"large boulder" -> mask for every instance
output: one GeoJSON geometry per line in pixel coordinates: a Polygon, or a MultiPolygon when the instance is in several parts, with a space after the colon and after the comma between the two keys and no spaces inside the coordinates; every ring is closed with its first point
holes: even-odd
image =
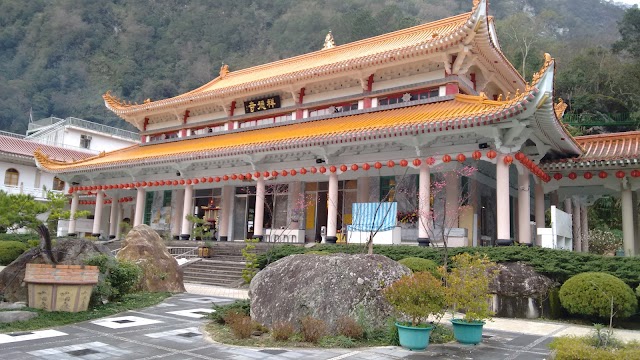
{"type": "Polygon", "coordinates": [[[494,294],[493,305],[493,310],[497,316],[505,317],[528,318],[537,318],[544,314],[549,312],[548,301],[550,291],[559,285],[553,280],[536,272],[531,266],[520,262],[513,262],[511,263],[502,263],[498,264],[499,273],[492,284],[490,284],[490,292],[494,294]]]}
{"type": "MultiPolygon", "coordinates": [[[[13,302],[27,301],[27,288],[23,283],[27,263],[43,264],[47,262],[47,258],[40,248],[33,248],[28,250],[0,272],[0,294],[2,294],[4,301],[13,302]]],[[[67,239],[57,239],[52,249],[52,253],[57,263],[64,265],[83,265],[86,260],[94,256],[101,254],[110,254],[109,250],[106,246],[84,239],[71,238],[67,239]]]]}
{"type": "Polygon", "coordinates": [[[138,286],[139,290],[151,292],[165,292],[178,293],[185,292],[183,281],[183,272],[175,259],[169,252],[161,237],[148,225],[143,224],[135,227],[130,231],[122,243],[122,247],[116,256],[118,259],[132,261],[141,267],[142,271],[142,275],[138,286]]]}
{"type": "Polygon", "coordinates": [[[408,268],[384,256],[359,254],[355,255],[340,254],[322,255],[303,254],[288,256],[266,267],[253,278],[250,285],[251,318],[266,326],[281,322],[290,322],[295,326],[299,326],[299,320],[306,316],[311,316],[324,320],[333,329],[337,319],[343,316],[359,317],[364,316],[374,327],[382,327],[393,310],[383,297],[381,290],[405,275],[412,274],[408,268]]]}

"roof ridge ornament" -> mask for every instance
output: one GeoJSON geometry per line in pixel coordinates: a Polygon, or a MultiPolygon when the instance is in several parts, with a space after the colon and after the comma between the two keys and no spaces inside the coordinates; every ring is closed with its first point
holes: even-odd
{"type": "Polygon", "coordinates": [[[329,30],[329,31],[325,38],[324,44],[322,50],[330,49],[336,47],[333,35],[331,30],[329,30]]]}
{"type": "Polygon", "coordinates": [[[222,61],[222,65],[220,69],[219,76],[222,79],[224,79],[229,72],[229,66],[223,62],[222,61]]]}

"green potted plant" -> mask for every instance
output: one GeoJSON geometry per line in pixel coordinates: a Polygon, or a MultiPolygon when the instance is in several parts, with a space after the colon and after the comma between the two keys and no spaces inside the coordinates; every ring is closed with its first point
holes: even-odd
{"type": "Polygon", "coordinates": [[[490,261],[485,255],[463,253],[452,257],[451,271],[445,274],[446,284],[446,293],[447,301],[453,314],[458,310],[464,312],[464,317],[460,319],[452,318],[454,336],[458,342],[466,344],[479,344],[482,340],[482,330],[486,320],[490,319],[493,314],[490,310],[489,303],[491,297],[489,293],[489,285],[496,275],[496,264],[490,261]]]}
{"type": "Polygon", "coordinates": [[[399,334],[399,338],[401,346],[413,350],[423,350],[428,346],[430,334],[433,326],[426,322],[430,314],[440,318],[444,312],[446,301],[444,288],[441,281],[428,272],[418,272],[411,275],[406,275],[384,290],[384,295],[387,300],[396,310],[411,319],[411,321],[405,322],[396,322],[399,334]]]}

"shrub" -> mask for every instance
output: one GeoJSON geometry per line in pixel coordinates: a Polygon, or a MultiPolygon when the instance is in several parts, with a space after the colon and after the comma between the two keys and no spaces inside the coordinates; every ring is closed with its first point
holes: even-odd
{"type": "Polygon", "coordinates": [[[396,346],[400,346],[399,337],[398,327],[395,325],[396,321],[396,319],[392,318],[388,318],[386,326],[387,330],[385,339],[389,345],[396,346]]]}
{"type": "Polygon", "coordinates": [[[215,311],[208,315],[209,318],[217,323],[221,324],[225,324],[225,318],[229,312],[239,313],[248,316],[250,313],[250,302],[247,298],[242,300],[238,300],[230,304],[222,305],[218,305],[214,304],[212,308],[215,311]]]}
{"type": "Polygon", "coordinates": [[[279,322],[272,325],[271,331],[271,335],[274,340],[279,341],[285,341],[289,339],[293,334],[295,329],[293,325],[289,322],[279,322]]]}
{"type": "Polygon", "coordinates": [[[342,335],[338,335],[336,336],[326,336],[320,339],[319,344],[321,347],[328,348],[353,348],[358,345],[349,337],[342,335]]]}
{"type": "Polygon", "coordinates": [[[310,316],[307,316],[301,319],[301,331],[304,341],[312,343],[317,343],[320,339],[326,335],[327,331],[327,325],[323,320],[315,318],[310,316]]]}
{"type": "Polygon", "coordinates": [[[85,264],[94,266],[98,266],[100,273],[99,281],[92,294],[92,303],[95,304],[118,300],[123,296],[134,291],[140,279],[142,272],[139,266],[132,262],[120,260],[105,254],[100,254],[86,260],[85,264]]]}
{"type": "Polygon", "coordinates": [[[496,273],[490,269],[496,268],[496,264],[490,261],[485,255],[477,254],[472,255],[464,253],[454,256],[451,260],[452,270],[446,274],[447,289],[446,289],[448,301],[454,310],[461,310],[465,312],[464,320],[468,322],[479,321],[490,318],[493,314],[489,308],[489,285],[495,277],[496,273]]]}
{"type": "Polygon", "coordinates": [[[430,335],[430,343],[437,344],[442,344],[451,342],[455,339],[454,337],[453,330],[450,326],[446,326],[442,324],[435,324],[430,335]]]}
{"type": "Polygon", "coordinates": [[[587,272],[572,277],[562,285],[559,294],[562,306],[567,309],[570,313],[588,316],[593,316],[607,319],[610,315],[612,297],[615,315],[614,316],[618,318],[625,318],[634,314],[637,306],[637,299],[631,288],[622,281],[614,276],[605,273],[587,272]]]}
{"type": "Polygon", "coordinates": [[[14,241],[21,242],[27,244],[30,240],[35,240],[37,244],[38,242],[39,244],[39,238],[37,234],[33,233],[20,234],[16,233],[0,233],[0,241],[14,241]]]}
{"type": "Polygon", "coordinates": [[[443,277],[438,268],[438,264],[432,260],[415,257],[406,257],[408,258],[400,259],[399,263],[406,266],[414,272],[428,272],[437,278],[443,277]]]}
{"type": "Polygon", "coordinates": [[[337,320],[336,329],[337,333],[346,337],[358,340],[363,338],[364,331],[361,325],[357,321],[352,318],[346,316],[342,316],[337,320]]]}
{"type": "Polygon", "coordinates": [[[609,231],[605,231],[598,229],[589,230],[589,252],[595,254],[599,254],[601,255],[614,253],[617,249],[623,247],[623,242],[622,238],[613,233],[609,231]]]}
{"type": "Polygon", "coordinates": [[[410,275],[406,275],[383,290],[386,300],[398,311],[410,317],[412,326],[416,326],[430,315],[436,315],[441,314],[444,310],[446,303],[444,288],[441,281],[428,272],[420,272],[410,275]]]}
{"type": "Polygon", "coordinates": [[[564,336],[555,338],[549,345],[549,348],[556,351],[556,359],[561,360],[605,360],[628,359],[640,359],[640,347],[637,346],[637,343],[622,344],[620,348],[599,348],[589,345],[589,337],[564,336]]]}
{"type": "Polygon", "coordinates": [[[228,312],[225,318],[225,322],[230,328],[232,332],[237,338],[241,339],[245,339],[250,337],[254,330],[253,322],[249,316],[236,312],[228,312]]]}
{"type": "Polygon", "coordinates": [[[21,255],[25,251],[28,249],[28,246],[24,243],[17,241],[0,241],[0,265],[8,265],[21,255]]]}

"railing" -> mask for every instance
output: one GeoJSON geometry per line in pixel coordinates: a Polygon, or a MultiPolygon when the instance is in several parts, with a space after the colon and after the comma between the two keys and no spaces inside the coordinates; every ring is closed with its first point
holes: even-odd
{"type": "Polygon", "coordinates": [[[184,258],[189,259],[198,257],[197,252],[198,248],[196,247],[168,247],[168,252],[176,258],[184,258]]]}
{"type": "Polygon", "coordinates": [[[51,191],[55,193],[62,193],[62,191],[50,190],[45,190],[41,188],[26,187],[21,185],[19,186],[4,185],[0,185],[0,190],[4,191],[9,194],[23,194],[30,195],[39,200],[43,200],[47,198],[47,191],[51,191]]]}
{"type": "Polygon", "coordinates": [[[55,125],[60,126],[69,125],[83,128],[89,130],[100,132],[127,139],[131,140],[140,141],[140,136],[138,133],[113,127],[73,117],[69,117],[65,119],[50,117],[33,122],[28,124],[28,133],[30,133],[28,137],[38,137],[45,134],[43,128],[55,125]]]}
{"type": "Polygon", "coordinates": [[[53,117],[50,117],[42,119],[32,122],[31,121],[28,125],[28,130],[33,130],[52,125],[59,122],[64,121],[64,119],[53,117]]]}
{"type": "Polygon", "coordinates": [[[22,139],[26,138],[25,137],[24,135],[8,132],[4,131],[0,131],[0,135],[17,138],[22,139]]]}

